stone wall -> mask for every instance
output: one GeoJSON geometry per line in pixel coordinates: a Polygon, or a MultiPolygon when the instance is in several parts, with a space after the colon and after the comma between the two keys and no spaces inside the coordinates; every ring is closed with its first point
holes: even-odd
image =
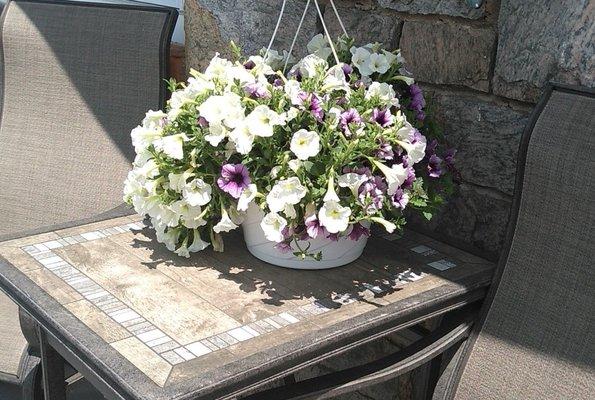
{"type": "MultiPolygon", "coordinates": [[[[377,40],[395,48],[400,47],[411,71],[425,89],[433,116],[440,121],[449,141],[459,149],[458,162],[462,172],[463,181],[456,194],[429,226],[432,231],[445,238],[471,247],[489,256],[496,257],[501,247],[513,192],[518,142],[530,112],[548,80],[594,87],[595,3],[588,0],[486,0],[480,9],[472,9],[462,0],[335,0],[348,31],[360,44],[377,40]]],[[[230,39],[242,44],[245,51],[254,52],[268,43],[280,8],[281,0],[250,1],[246,0],[186,0],[186,25],[187,65],[197,68],[205,65],[215,51],[224,52],[230,39]]],[[[289,0],[287,15],[282,22],[275,48],[288,48],[306,0],[289,0]]],[[[297,55],[303,54],[308,38],[323,30],[312,5],[298,41],[297,55]]],[[[339,34],[339,26],[327,4],[323,11],[332,33],[339,34]]]]}

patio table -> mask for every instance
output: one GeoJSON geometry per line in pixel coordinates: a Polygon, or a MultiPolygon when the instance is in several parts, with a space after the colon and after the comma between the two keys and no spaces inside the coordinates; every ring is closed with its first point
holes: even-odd
{"type": "Polygon", "coordinates": [[[63,397],[63,359],[79,371],[109,399],[230,399],[255,390],[307,366],[388,334],[482,299],[490,282],[494,265],[490,262],[412,231],[399,235],[373,235],[361,258],[348,266],[330,270],[298,271],[271,266],[252,257],[247,251],[239,233],[227,234],[224,254],[206,250],[187,259],[176,256],[154,240],[153,232],[139,217],[125,216],[0,243],[0,285],[35,322],[40,340],[45,387],[51,400],[63,397]]]}

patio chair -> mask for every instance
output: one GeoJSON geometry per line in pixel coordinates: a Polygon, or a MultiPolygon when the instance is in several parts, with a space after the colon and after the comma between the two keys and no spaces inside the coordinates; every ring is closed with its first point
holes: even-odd
{"type": "Polygon", "coordinates": [[[476,319],[471,312],[449,315],[449,320],[437,330],[397,353],[366,365],[303,381],[256,395],[248,399],[326,399],[394,378],[430,361],[442,358],[443,368],[434,368],[437,385],[428,398],[435,400],[574,399],[592,399],[595,392],[595,288],[594,181],[593,156],[595,152],[595,90],[555,85],[549,87],[534,112],[521,141],[516,186],[506,244],[491,288],[476,319]]]}
{"type": "MultiPolygon", "coordinates": [[[[98,3],[36,0],[12,0],[5,5],[2,15],[0,46],[2,76],[0,108],[0,241],[56,229],[67,223],[80,220],[97,220],[122,215],[130,211],[122,205],[122,183],[131,167],[134,154],[129,132],[143,117],[146,110],[163,108],[166,96],[165,78],[169,43],[178,11],[169,7],[143,6],[126,1],[98,3]]],[[[11,393],[8,398],[31,397],[37,368],[34,346],[28,350],[27,340],[34,345],[37,338],[32,335],[23,336],[19,327],[18,308],[0,292],[0,383],[0,393],[11,393]]]]}

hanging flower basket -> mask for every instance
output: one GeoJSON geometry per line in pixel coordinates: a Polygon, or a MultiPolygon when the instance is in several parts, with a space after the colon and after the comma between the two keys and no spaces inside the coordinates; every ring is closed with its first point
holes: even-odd
{"type": "Polygon", "coordinates": [[[291,49],[282,55],[268,47],[258,55],[244,58],[233,44],[234,61],[215,56],[203,73],[193,70],[187,83],[171,83],[172,96],[165,111],[149,111],[141,125],[131,132],[137,156],[125,185],[125,198],[139,214],[149,214],[159,242],[184,257],[211,246],[217,251],[224,251],[222,234],[242,226],[247,247],[253,255],[272,264],[295,268],[328,268],[348,264],[362,254],[373,223],[390,232],[402,229],[405,222],[403,211],[409,207],[429,218],[449,189],[454,169],[454,150],[443,150],[440,134],[425,114],[425,102],[421,91],[403,67],[404,60],[398,51],[387,51],[379,43],[356,47],[346,35],[334,43],[321,34],[314,37],[307,46],[310,54],[295,63],[290,58],[291,49]]]}

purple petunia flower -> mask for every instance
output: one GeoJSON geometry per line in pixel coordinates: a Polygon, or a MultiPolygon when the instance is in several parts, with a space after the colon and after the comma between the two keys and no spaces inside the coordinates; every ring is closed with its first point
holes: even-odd
{"type": "Polygon", "coordinates": [[[259,99],[270,98],[271,96],[270,92],[262,85],[258,83],[251,83],[253,84],[248,84],[244,89],[245,91],[250,97],[259,99]]]}
{"type": "Polygon", "coordinates": [[[394,152],[390,143],[383,141],[381,141],[378,149],[375,154],[378,158],[386,160],[392,160],[394,157],[394,152]]]}
{"type": "Polygon", "coordinates": [[[380,126],[385,127],[390,126],[393,122],[393,117],[389,110],[385,109],[381,110],[377,108],[374,108],[373,113],[371,118],[371,122],[375,122],[379,124],[380,126]]]}
{"type": "Polygon", "coordinates": [[[282,79],[278,78],[276,78],[273,82],[273,86],[275,87],[279,87],[283,86],[284,83],[282,79]]]}
{"type": "Polygon", "coordinates": [[[322,227],[316,215],[314,214],[309,217],[305,219],[306,231],[309,237],[313,238],[313,239],[317,237],[319,235],[324,235],[325,233],[325,228],[322,227]]]}
{"type": "Polygon", "coordinates": [[[416,111],[416,118],[422,122],[425,118],[425,113],[422,111],[426,104],[421,88],[417,84],[413,84],[409,86],[409,90],[411,97],[411,101],[409,105],[409,109],[416,111]]]}
{"type": "Polygon", "coordinates": [[[197,119],[197,125],[203,128],[207,128],[209,125],[208,121],[203,117],[202,116],[197,119]]]}
{"type": "Polygon", "coordinates": [[[223,191],[229,194],[234,198],[238,199],[243,191],[251,182],[247,168],[241,164],[224,164],[221,170],[221,175],[217,180],[218,187],[223,191]]]}
{"type": "Polygon", "coordinates": [[[455,156],[457,151],[456,149],[450,148],[451,149],[447,149],[444,155],[444,161],[448,169],[449,168],[454,167],[455,160],[455,156]]]}
{"type": "Polygon", "coordinates": [[[344,167],[343,169],[343,173],[347,174],[348,173],[355,173],[360,175],[364,175],[369,177],[373,175],[372,174],[371,171],[369,167],[360,167],[356,168],[344,167]]]}
{"type": "Polygon", "coordinates": [[[349,137],[353,135],[350,128],[353,125],[357,126],[361,124],[362,120],[360,115],[356,109],[350,108],[342,113],[340,116],[340,120],[339,124],[342,130],[347,137],[349,137]]]}
{"type": "Polygon", "coordinates": [[[317,97],[315,93],[309,94],[305,92],[299,92],[298,96],[302,103],[308,103],[307,108],[318,122],[322,121],[324,117],[324,111],[322,107],[322,102],[318,96],[317,97]]]}
{"type": "Polygon", "coordinates": [[[397,208],[404,210],[407,205],[409,200],[409,196],[400,188],[397,188],[396,192],[394,194],[391,199],[392,204],[397,208]]]}
{"type": "Polygon", "coordinates": [[[348,64],[343,63],[341,67],[345,75],[345,78],[348,79],[350,74],[353,72],[353,68],[348,64]]]}
{"type": "Polygon", "coordinates": [[[425,152],[427,157],[431,156],[429,155],[435,154],[438,145],[438,141],[436,139],[432,139],[431,141],[427,143],[425,152]]]}
{"type": "Polygon", "coordinates": [[[248,60],[250,61],[245,62],[243,65],[245,69],[249,70],[253,69],[256,65],[254,61],[248,60]]]}
{"type": "Polygon", "coordinates": [[[443,172],[441,167],[442,161],[441,157],[440,159],[436,154],[433,154],[429,159],[427,168],[428,170],[429,176],[433,178],[437,178],[441,176],[443,172]]]}
{"type": "Polygon", "coordinates": [[[361,185],[358,191],[358,196],[359,200],[362,204],[366,204],[366,198],[369,196],[371,203],[366,205],[366,212],[369,214],[373,214],[382,208],[385,196],[384,195],[387,189],[387,185],[380,176],[371,175],[366,182],[361,185]]]}
{"type": "Polygon", "coordinates": [[[370,230],[359,223],[355,223],[357,224],[354,224],[352,229],[348,236],[351,240],[355,241],[359,240],[362,236],[366,236],[369,237],[370,235],[370,230]]]}
{"type": "Polygon", "coordinates": [[[416,179],[415,172],[413,168],[414,167],[407,167],[406,166],[408,175],[407,177],[401,186],[406,189],[410,189],[413,185],[413,183],[416,179]]]}

